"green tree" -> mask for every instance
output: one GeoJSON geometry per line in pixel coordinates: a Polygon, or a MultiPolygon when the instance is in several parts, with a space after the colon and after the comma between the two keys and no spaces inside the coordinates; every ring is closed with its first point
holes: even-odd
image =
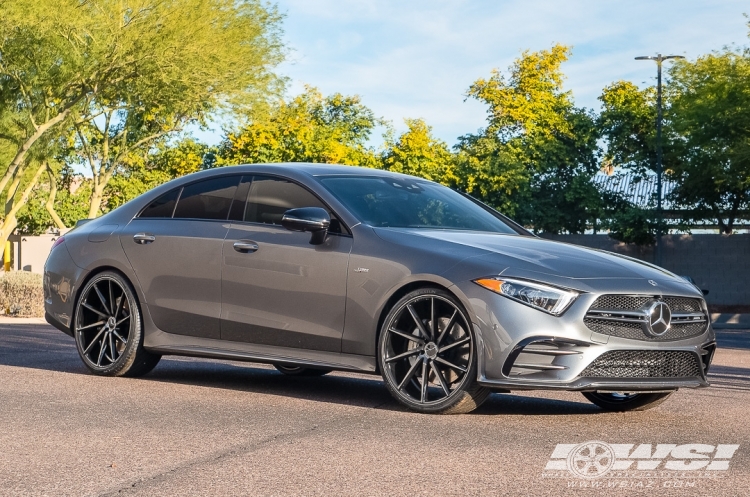
{"type": "Polygon", "coordinates": [[[161,143],[153,150],[140,156],[131,155],[122,173],[115,175],[108,184],[104,194],[104,208],[108,211],[167,181],[208,168],[213,167],[213,156],[214,152],[212,148],[189,137],[187,137],[173,143],[161,143]]]}
{"type": "Polygon", "coordinates": [[[738,214],[750,207],[750,48],[738,49],[727,49],[700,57],[693,61],[678,62],[670,71],[672,92],[674,96],[671,108],[673,126],[680,135],[679,150],[684,160],[675,165],[673,174],[679,183],[672,195],[677,202],[690,209],[688,216],[697,219],[712,218],[716,220],[722,233],[732,233],[738,214]]]}
{"type": "Polygon", "coordinates": [[[287,102],[282,100],[265,116],[253,116],[248,124],[233,132],[228,133],[218,153],[217,165],[226,165],[248,163],[304,162],[334,163],[374,167],[378,165],[376,154],[367,144],[373,130],[383,123],[369,108],[362,104],[359,96],[345,96],[337,93],[324,98],[318,90],[308,87],[306,91],[287,102]]]}
{"type": "Polygon", "coordinates": [[[17,229],[21,234],[36,235],[44,233],[53,227],[61,228],[74,226],[78,220],[85,219],[88,211],[88,203],[91,193],[91,181],[85,179],[81,174],[75,174],[71,168],[53,162],[49,167],[50,174],[36,185],[28,201],[18,213],[18,224],[17,229]],[[50,201],[55,202],[53,208],[50,201]]]}
{"type": "Polygon", "coordinates": [[[510,68],[507,77],[496,70],[489,79],[480,79],[469,88],[468,96],[488,105],[487,127],[478,134],[461,137],[458,146],[459,175],[466,190],[511,215],[536,231],[559,232],[582,232],[599,214],[602,198],[590,179],[598,170],[598,132],[592,112],[574,106],[572,95],[561,87],[564,77],[560,67],[570,56],[570,48],[557,44],[549,50],[523,53],[510,68]]]}
{"type": "Polygon", "coordinates": [[[458,179],[456,175],[454,158],[446,143],[432,136],[432,128],[420,119],[405,119],[408,130],[395,139],[390,135],[386,135],[385,149],[382,160],[384,168],[392,171],[421,177],[450,186],[458,184],[458,179]]]}
{"type": "Polygon", "coordinates": [[[15,145],[15,151],[0,180],[0,192],[5,192],[6,206],[0,237],[1,243],[16,226],[15,216],[46,169],[44,161],[28,160],[32,148],[51,132],[73,131],[82,160],[92,168],[93,180],[89,217],[96,216],[104,189],[114,174],[126,165],[130,155],[152,145],[154,141],[190,122],[201,122],[220,111],[263,102],[268,94],[281,88],[281,82],[270,70],[281,60],[280,17],[274,8],[258,0],[131,0],[116,2],[101,0],[18,0],[0,3],[0,138],[15,145]]]}
{"type": "Polygon", "coordinates": [[[281,88],[281,81],[269,71],[282,59],[279,22],[281,18],[274,8],[258,0],[172,0],[168,1],[140,0],[141,5],[130,5],[124,10],[119,4],[106,2],[91,11],[90,24],[97,26],[115,53],[132,50],[149,55],[132,68],[138,72],[106,92],[82,110],[82,114],[88,118],[75,126],[76,145],[83,160],[91,169],[93,181],[89,218],[98,214],[107,184],[117,172],[123,171],[141,155],[160,140],[192,123],[202,124],[223,112],[257,111],[257,105],[266,105],[267,98],[281,88]]]}

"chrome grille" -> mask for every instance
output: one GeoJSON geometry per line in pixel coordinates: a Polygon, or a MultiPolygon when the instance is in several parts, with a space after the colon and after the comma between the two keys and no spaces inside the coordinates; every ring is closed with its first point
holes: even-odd
{"type": "Polygon", "coordinates": [[[637,351],[618,350],[604,353],[590,364],[580,375],[583,377],[618,378],[676,378],[701,376],[701,366],[696,354],[685,351],[661,351],[657,350],[637,351]]]}
{"type": "Polygon", "coordinates": [[[590,308],[584,319],[584,323],[590,330],[602,334],[621,338],[654,342],[660,342],[686,339],[698,336],[706,331],[708,324],[708,320],[701,303],[701,299],[669,296],[664,297],[645,295],[604,295],[597,298],[590,308]],[[672,313],[672,322],[670,328],[663,335],[654,337],[646,334],[643,330],[643,322],[646,318],[644,309],[654,300],[662,300],[668,304],[672,313]]]}

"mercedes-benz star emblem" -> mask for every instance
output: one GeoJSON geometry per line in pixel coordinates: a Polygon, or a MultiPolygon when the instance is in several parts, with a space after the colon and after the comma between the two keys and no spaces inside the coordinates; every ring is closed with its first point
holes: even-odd
{"type": "Polygon", "coordinates": [[[647,312],[648,314],[644,329],[647,335],[654,337],[660,336],[667,332],[670,327],[671,321],[671,311],[668,305],[664,302],[660,301],[656,301],[648,308],[647,312]]]}

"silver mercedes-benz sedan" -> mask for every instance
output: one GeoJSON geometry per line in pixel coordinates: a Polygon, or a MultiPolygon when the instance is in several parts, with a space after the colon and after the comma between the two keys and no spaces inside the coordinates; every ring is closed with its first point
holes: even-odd
{"type": "Polygon", "coordinates": [[[271,363],[284,374],[314,376],[337,370],[380,374],[392,395],[407,408],[426,413],[463,413],[477,408],[491,392],[540,389],[577,391],[605,410],[636,410],[654,407],[680,387],[703,387],[716,344],[703,295],[693,284],[661,268],[615,254],[541,239],[501,214],[466,195],[423,179],[371,169],[319,164],[241,165],[209,170],[173,180],[57,239],[44,269],[46,320],[75,339],[82,361],[95,375],[138,376],[153,370],[162,355],[171,354],[271,363]]]}

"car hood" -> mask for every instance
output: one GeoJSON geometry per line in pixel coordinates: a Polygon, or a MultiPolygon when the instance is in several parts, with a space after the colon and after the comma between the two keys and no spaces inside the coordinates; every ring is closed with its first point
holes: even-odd
{"type": "MultiPolygon", "coordinates": [[[[524,236],[445,230],[403,229],[387,229],[404,236],[424,238],[426,243],[451,244],[459,257],[463,247],[467,248],[467,256],[488,259],[506,275],[530,272],[552,275],[556,277],[579,280],[588,279],[632,279],[677,280],[682,287],[686,282],[672,273],[656,266],[635,259],[604,251],[534,237],[524,236]],[[474,255],[477,249],[484,252],[480,255],[474,255]]],[[[376,230],[382,233],[387,230],[381,228],[376,230]]]]}

